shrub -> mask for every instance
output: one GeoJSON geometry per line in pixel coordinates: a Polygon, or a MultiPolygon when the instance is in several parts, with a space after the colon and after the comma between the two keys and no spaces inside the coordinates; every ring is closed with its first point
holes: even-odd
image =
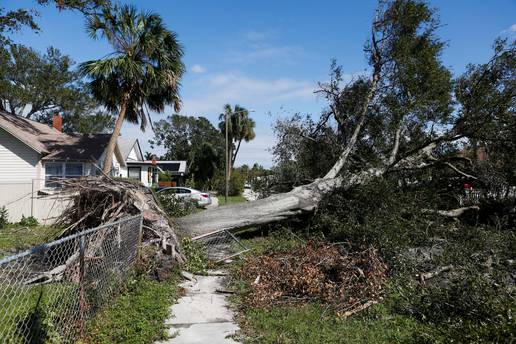
{"type": "Polygon", "coordinates": [[[189,199],[181,199],[170,193],[156,193],[157,199],[158,199],[163,210],[171,217],[180,217],[185,216],[191,214],[195,210],[196,206],[195,202],[189,199]]]}
{"type": "MultiPolygon", "coordinates": [[[[228,186],[229,187],[228,192],[228,196],[238,196],[242,194],[244,189],[245,180],[245,176],[240,170],[236,170],[232,172],[232,174],[228,186]]],[[[218,195],[225,195],[225,182],[224,175],[216,177],[215,185],[218,195]]]]}
{"type": "Polygon", "coordinates": [[[5,206],[1,206],[3,207],[0,207],[0,229],[2,229],[6,227],[9,224],[8,219],[8,212],[5,206]]]}
{"type": "Polygon", "coordinates": [[[23,214],[22,217],[20,221],[19,222],[20,225],[30,227],[34,227],[38,225],[39,223],[37,219],[32,216],[26,217],[23,214]]]}

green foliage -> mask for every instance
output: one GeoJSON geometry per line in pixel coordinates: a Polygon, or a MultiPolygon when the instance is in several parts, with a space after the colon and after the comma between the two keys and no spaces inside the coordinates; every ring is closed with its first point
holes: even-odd
{"type": "Polygon", "coordinates": [[[375,245],[390,268],[392,286],[386,302],[393,313],[412,317],[423,323],[432,325],[449,338],[462,342],[502,341],[513,329],[512,315],[515,305],[510,283],[513,268],[507,263],[513,258],[515,235],[510,221],[501,222],[505,225],[495,225],[487,209],[456,222],[420,211],[442,204],[438,193],[423,184],[412,187],[398,187],[394,181],[376,180],[371,183],[351,190],[338,191],[324,202],[318,215],[313,219],[312,230],[320,230],[326,237],[336,241],[346,241],[355,246],[375,245]],[[423,272],[432,271],[447,265],[453,265],[452,272],[439,274],[423,286],[413,277],[423,272]]]}
{"type": "Polygon", "coordinates": [[[185,256],[186,260],[183,267],[185,270],[194,274],[205,274],[208,268],[208,258],[205,253],[202,246],[198,243],[193,241],[189,238],[182,238],[181,245],[182,251],[185,256]]]}
{"type": "Polygon", "coordinates": [[[39,224],[38,220],[32,216],[26,217],[23,214],[22,217],[19,222],[19,225],[23,226],[32,227],[38,226],[39,224]]]}
{"type": "Polygon", "coordinates": [[[160,282],[149,280],[142,276],[136,276],[128,280],[120,295],[102,309],[87,326],[87,336],[84,340],[89,343],[126,343],[130,344],[151,343],[166,338],[165,320],[169,314],[169,307],[179,295],[178,280],[178,273],[174,272],[169,280],[160,282]]]}
{"type": "Polygon", "coordinates": [[[11,45],[9,49],[0,51],[0,95],[1,107],[12,114],[22,114],[29,118],[39,118],[48,119],[53,113],[60,112],[82,114],[99,105],[93,102],[84,87],[77,72],[72,70],[73,62],[69,56],[64,55],[57,49],[50,47],[45,54],[41,54],[30,48],[20,45],[11,45]],[[27,108],[31,109],[24,112],[27,108]]]}
{"type": "MultiPolygon", "coordinates": [[[[245,176],[240,170],[235,170],[231,175],[228,185],[228,196],[237,196],[241,195],[244,189],[245,180],[245,176]]],[[[225,194],[225,187],[226,187],[224,175],[218,175],[214,182],[218,196],[223,197],[225,194]]]]}
{"type": "Polygon", "coordinates": [[[6,228],[9,223],[8,218],[8,211],[5,206],[1,206],[3,207],[0,207],[0,229],[2,229],[6,228]]]}
{"type": "Polygon", "coordinates": [[[171,174],[167,171],[163,172],[158,172],[158,180],[161,181],[171,181],[172,179],[172,178],[171,174]]]}
{"type": "Polygon", "coordinates": [[[249,110],[236,104],[233,109],[229,103],[224,106],[224,113],[219,115],[219,128],[224,138],[226,135],[226,118],[227,120],[229,148],[229,154],[230,168],[233,168],[242,141],[248,142],[254,139],[256,135],[254,131],[256,123],[249,117],[249,110]]]}
{"type": "Polygon", "coordinates": [[[140,123],[142,128],[146,127],[147,120],[145,108],[161,113],[166,105],[173,105],[175,110],[179,111],[180,106],[179,91],[179,81],[185,69],[182,59],[183,53],[182,48],[178,42],[175,34],[166,28],[161,17],[157,13],[138,12],[134,6],[126,5],[115,5],[111,7],[104,7],[101,13],[96,13],[88,16],[87,30],[92,39],[105,38],[117,52],[103,59],[84,62],[80,66],[81,73],[91,79],[90,87],[95,98],[113,112],[119,111],[124,108],[123,118],[132,123],[140,123]]]}
{"type": "Polygon", "coordinates": [[[192,187],[199,189],[206,189],[217,170],[224,168],[224,140],[219,131],[204,117],[185,116],[174,114],[165,120],[161,120],[154,123],[154,138],[150,142],[152,148],[160,146],[166,149],[166,153],[161,158],[165,160],[186,160],[189,165],[188,174],[194,181],[192,187]]]}
{"type": "Polygon", "coordinates": [[[39,27],[35,21],[34,18],[35,13],[31,11],[23,9],[19,9],[7,11],[6,12],[4,8],[0,8],[0,46],[4,46],[13,43],[6,35],[12,33],[20,31],[22,27],[28,27],[35,31],[39,31],[39,27]]]}
{"type": "Polygon", "coordinates": [[[171,193],[161,192],[156,194],[156,196],[159,201],[162,208],[167,214],[169,216],[173,218],[185,216],[190,214],[195,211],[196,207],[195,202],[189,199],[183,199],[178,197],[171,193]]]}

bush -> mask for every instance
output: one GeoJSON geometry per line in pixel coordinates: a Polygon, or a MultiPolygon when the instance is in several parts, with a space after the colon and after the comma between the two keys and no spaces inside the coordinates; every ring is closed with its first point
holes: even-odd
{"type": "MultiPolygon", "coordinates": [[[[238,196],[242,194],[244,189],[245,180],[245,176],[240,170],[236,170],[232,172],[232,174],[229,183],[228,196],[238,196]]],[[[216,178],[215,186],[218,194],[223,196],[225,193],[225,180],[223,175],[216,178]]]]}
{"type": "Polygon", "coordinates": [[[195,210],[196,206],[195,202],[189,199],[181,199],[170,193],[156,193],[156,196],[163,210],[171,217],[180,217],[185,216],[191,214],[195,210]]]}
{"type": "Polygon", "coordinates": [[[0,207],[0,229],[3,229],[9,224],[8,219],[8,212],[5,206],[1,206],[3,207],[0,207]]]}
{"type": "Polygon", "coordinates": [[[22,217],[20,221],[19,222],[20,225],[28,227],[34,227],[38,225],[39,223],[37,219],[32,216],[26,217],[23,214],[22,217]]]}

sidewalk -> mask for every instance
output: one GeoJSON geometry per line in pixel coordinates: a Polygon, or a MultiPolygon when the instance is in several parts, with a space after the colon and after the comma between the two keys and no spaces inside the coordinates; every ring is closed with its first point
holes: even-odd
{"type": "Polygon", "coordinates": [[[226,344],[239,343],[234,340],[226,337],[233,335],[239,328],[237,324],[233,322],[233,312],[228,308],[227,295],[215,292],[224,288],[224,281],[225,277],[221,271],[209,271],[209,276],[195,276],[195,280],[183,282],[181,285],[185,290],[185,295],[179,299],[178,303],[171,306],[170,311],[171,316],[166,321],[166,325],[170,327],[168,333],[171,338],[169,340],[158,342],[162,344],[202,344],[206,343],[215,344],[226,344]]]}

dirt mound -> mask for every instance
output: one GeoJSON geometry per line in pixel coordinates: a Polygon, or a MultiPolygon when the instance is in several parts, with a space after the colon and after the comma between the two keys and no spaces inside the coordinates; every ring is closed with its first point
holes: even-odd
{"type": "Polygon", "coordinates": [[[361,251],[349,252],[343,246],[317,241],[313,241],[291,252],[266,254],[252,258],[241,269],[243,279],[248,282],[252,290],[245,301],[251,306],[263,307],[280,304],[299,303],[310,301],[324,302],[335,309],[339,315],[348,316],[376,302],[381,298],[386,280],[387,266],[380,260],[376,251],[372,248],[361,251]]]}

